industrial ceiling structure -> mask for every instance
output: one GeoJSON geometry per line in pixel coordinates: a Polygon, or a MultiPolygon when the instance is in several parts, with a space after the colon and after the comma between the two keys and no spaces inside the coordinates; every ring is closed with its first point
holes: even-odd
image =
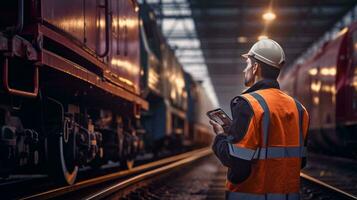
{"type": "Polygon", "coordinates": [[[329,39],[337,31],[357,18],[356,0],[227,0],[151,0],[150,2],[157,12],[158,16],[162,21],[164,33],[172,46],[176,49],[176,53],[186,70],[194,74],[199,72],[195,79],[206,79],[213,88],[211,92],[217,97],[219,105],[225,109],[229,109],[229,105],[231,98],[239,94],[245,89],[243,85],[243,71],[246,62],[239,56],[247,51],[258,38],[266,37],[276,40],[285,50],[287,61],[286,68],[291,67],[293,63],[304,57],[304,52],[311,53],[311,49],[329,39]],[[199,73],[206,70],[206,73],[199,73]]]}

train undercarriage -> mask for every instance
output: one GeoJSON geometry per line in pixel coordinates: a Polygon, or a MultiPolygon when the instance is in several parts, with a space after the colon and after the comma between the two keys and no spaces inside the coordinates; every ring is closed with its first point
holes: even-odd
{"type": "Polygon", "coordinates": [[[56,181],[67,184],[74,184],[79,168],[86,165],[96,168],[110,161],[119,161],[122,168],[132,168],[135,157],[143,147],[142,136],[145,131],[140,127],[139,110],[138,105],[97,87],[89,82],[49,66],[37,60],[37,50],[24,39],[14,36],[20,45],[19,49],[13,46],[0,57],[1,62],[0,79],[4,87],[0,89],[0,175],[4,178],[14,171],[26,169],[28,171],[36,170],[53,175],[56,181]],[[22,47],[28,45],[26,49],[22,47]]]}
{"type": "Polygon", "coordinates": [[[17,36],[15,37],[21,48],[9,49],[9,53],[1,54],[0,79],[4,87],[0,88],[0,177],[6,177],[13,173],[20,171],[30,174],[35,172],[49,174],[56,181],[63,184],[74,184],[80,167],[87,166],[94,168],[99,168],[110,161],[119,162],[121,168],[128,169],[133,167],[136,156],[140,153],[151,151],[156,156],[165,149],[173,153],[182,151],[188,127],[184,112],[179,115],[166,105],[168,110],[160,118],[158,122],[168,125],[169,129],[163,129],[161,133],[171,133],[161,139],[151,138],[152,142],[143,140],[152,137],[152,132],[148,137],[142,123],[141,115],[143,103],[127,95],[127,100],[116,94],[112,85],[106,87],[100,77],[93,79],[96,75],[92,73],[82,75],[87,70],[77,66],[74,62],[54,54],[49,50],[56,51],[49,41],[42,44],[46,49],[42,49],[41,60],[38,60],[37,50],[24,39],[17,36]],[[22,46],[27,45],[27,50],[22,46]],[[97,84],[92,84],[95,79],[97,84]]]}
{"type": "Polygon", "coordinates": [[[41,94],[39,98],[29,100],[24,98],[8,96],[5,98],[1,97],[0,116],[1,129],[0,138],[0,144],[1,176],[5,177],[11,173],[15,169],[46,169],[45,172],[55,176],[55,180],[59,180],[64,183],[70,184],[74,183],[79,167],[86,165],[96,168],[104,164],[108,161],[120,161],[121,167],[126,168],[132,168],[135,157],[139,151],[141,134],[138,136],[132,120],[127,117],[108,110],[91,108],[83,105],[79,106],[73,104],[63,103],[51,97],[45,96],[41,94]]]}

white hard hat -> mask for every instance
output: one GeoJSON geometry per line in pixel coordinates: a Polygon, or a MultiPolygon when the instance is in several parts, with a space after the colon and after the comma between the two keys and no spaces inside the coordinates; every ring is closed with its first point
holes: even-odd
{"type": "Polygon", "coordinates": [[[260,61],[269,65],[280,69],[284,63],[285,61],[285,54],[282,48],[276,41],[269,39],[261,39],[252,46],[248,53],[241,55],[246,58],[250,56],[260,61]]]}

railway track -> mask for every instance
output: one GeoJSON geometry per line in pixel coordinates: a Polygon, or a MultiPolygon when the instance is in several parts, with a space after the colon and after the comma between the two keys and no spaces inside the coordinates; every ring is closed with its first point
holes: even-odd
{"type": "Polygon", "coordinates": [[[43,192],[20,198],[21,199],[79,199],[102,199],[113,193],[127,189],[128,187],[138,183],[142,184],[151,179],[149,178],[155,177],[191,163],[202,158],[212,154],[210,148],[203,148],[160,160],[138,166],[132,169],[118,172],[82,181],[70,186],[66,186],[57,188],[43,192]]]}
{"type": "MultiPolygon", "coordinates": [[[[212,157],[214,159],[209,159],[199,164],[189,168],[189,170],[184,169],[168,177],[170,178],[162,178],[157,181],[154,181],[148,185],[140,186],[134,191],[127,195],[114,195],[107,199],[123,199],[127,200],[134,199],[148,200],[165,199],[174,199],[217,200],[221,200],[225,198],[225,192],[226,168],[224,167],[212,157]],[[213,170],[208,170],[203,166],[216,168],[213,170]]],[[[317,199],[322,200],[334,200],[357,199],[353,194],[347,192],[346,187],[337,188],[319,179],[304,173],[300,173],[302,183],[300,191],[301,195],[300,200],[313,200],[317,199]]]]}
{"type": "Polygon", "coordinates": [[[307,199],[334,199],[332,200],[346,199],[357,200],[357,196],[346,191],[344,187],[347,187],[347,185],[340,185],[340,188],[335,187],[328,183],[301,172],[300,176],[302,180],[302,184],[304,185],[302,189],[303,191],[301,193],[306,196],[307,199]]]}
{"type": "MultiPolygon", "coordinates": [[[[138,166],[130,170],[122,171],[82,181],[70,186],[62,187],[35,194],[21,198],[22,199],[107,199],[114,199],[125,198],[134,194],[142,194],[151,195],[147,188],[158,188],[150,186],[158,182],[164,183],[168,180],[176,182],[175,179],[177,178],[174,172],[179,170],[184,174],[197,162],[194,162],[212,154],[210,148],[203,148],[160,160],[138,166]]],[[[335,200],[344,199],[353,199],[357,200],[356,191],[350,192],[351,185],[337,183],[340,179],[332,180],[323,178],[303,172],[300,173],[302,183],[301,192],[301,199],[322,199],[326,200],[331,199],[335,200]]],[[[207,196],[207,199],[222,199],[224,192],[225,169],[219,164],[219,169],[206,190],[202,194],[207,196]]],[[[160,199],[158,191],[156,194],[156,199],[160,199]]]]}

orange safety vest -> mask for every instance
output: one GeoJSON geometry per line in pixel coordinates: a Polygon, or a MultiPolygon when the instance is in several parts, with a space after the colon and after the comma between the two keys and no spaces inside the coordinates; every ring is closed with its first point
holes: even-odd
{"type": "Polygon", "coordinates": [[[233,184],[228,179],[226,183],[227,193],[227,199],[242,199],[246,200],[250,199],[259,200],[299,200],[301,159],[305,157],[306,151],[304,143],[307,133],[309,117],[307,111],[299,102],[278,89],[272,88],[268,88],[241,95],[250,105],[254,113],[253,117],[250,121],[246,134],[242,140],[234,144],[228,143],[230,155],[239,158],[252,161],[251,174],[246,180],[238,184],[233,184]]]}

